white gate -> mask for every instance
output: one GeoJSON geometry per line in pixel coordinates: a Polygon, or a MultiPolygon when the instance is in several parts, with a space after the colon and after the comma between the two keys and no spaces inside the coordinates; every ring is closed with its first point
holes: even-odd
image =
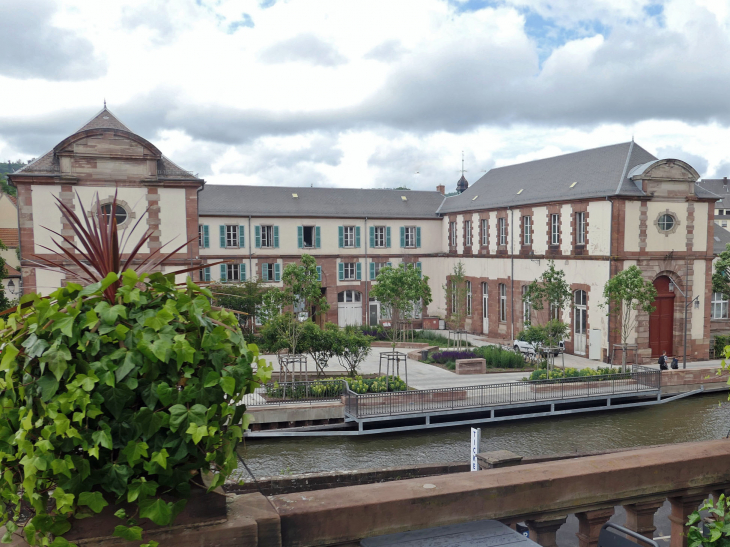
{"type": "Polygon", "coordinates": [[[586,296],[586,292],[582,290],[579,290],[574,292],[574,302],[575,306],[574,311],[574,353],[578,355],[585,355],[586,351],[586,329],[587,317],[586,296]]]}
{"type": "Polygon", "coordinates": [[[362,293],[352,290],[346,290],[338,293],[338,326],[343,327],[350,325],[359,326],[362,324],[362,293]]]}
{"type": "Polygon", "coordinates": [[[489,331],[488,308],[488,285],[485,281],[481,283],[482,293],[482,311],[483,309],[482,318],[483,323],[482,328],[482,333],[486,335],[489,331]]]}

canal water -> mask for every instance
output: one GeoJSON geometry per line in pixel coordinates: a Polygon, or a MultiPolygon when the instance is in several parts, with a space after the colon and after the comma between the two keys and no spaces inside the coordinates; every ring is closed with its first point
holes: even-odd
{"type": "MultiPolygon", "coordinates": [[[[725,392],[690,397],[674,402],[643,408],[601,412],[571,416],[509,422],[482,426],[482,451],[505,449],[524,456],[532,456],[592,451],[724,438],[730,429],[730,404],[725,392]]],[[[240,446],[239,451],[256,477],[312,472],[412,465],[469,460],[470,427],[449,428],[356,437],[326,437],[247,439],[240,446]]]]}

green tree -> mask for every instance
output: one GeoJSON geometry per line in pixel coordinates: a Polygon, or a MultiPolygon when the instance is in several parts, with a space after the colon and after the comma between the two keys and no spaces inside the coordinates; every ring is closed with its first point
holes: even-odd
{"type": "Polygon", "coordinates": [[[334,352],[338,359],[342,367],[346,369],[350,377],[357,376],[359,366],[365,359],[371,350],[372,337],[365,335],[355,328],[350,326],[337,333],[334,337],[334,352]]]}
{"type": "Polygon", "coordinates": [[[428,276],[422,276],[421,271],[412,264],[400,263],[396,268],[389,266],[381,268],[376,279],[376,284],[370,291],[370,295],[381,303],[381,312],[390,313],[391,321],[391,327],[386,331],[394,349],[404,327],[406,323],[414,318],[416,310],[421,306],[426,306],[432,302],[431,290],[428,284],[428,276]]]}
{"type": "Polygon", "coordinates": [[[563,309],[571,305],[572,299],[572,292],[569,285],[565,280],[565,273],[561,270],[557,269],[553,260],[548,260],[548,267],[542,274],[540,278],[535,280],[528,286],[523,296],[523,302],[528,301],[533,309],[539,311],[543,310],[547,307],[549,311],[547,321],[553,320],[552,313],[556,310],[563,309]]]}
{"type": "MultiPolygon", "coordinates": [[[[2,256],[0,256],[0,312],[11,307],[15,304],[6,297],[4,290],[4,286],[2,282],[7,276],[6,262],[2,256]]],[[[8,249],[0,240],[0,252],[8,249]]]]}
{"type": "Polygon", "coordinates": [[[637,266],[633,265],[613,276],[606,284],[603,293],[604,301],[600,306],[608,310],[608,314],[615,313],[620,319],[619,331],[621,336],[622,352],[622,371],[626,366],[626,359],[627,341],[630,334],[635,331],[638,320],[638,312],[650,313],[654,311],[653,303],[657,294],[656,290],[652,283],[644,279],[641,271],[637,266]]]}
{"type": "Polygon", "coordinates": [[[315,362],[318,377],[324,375],[324,370],[328,365],[331,358],[336,356],[337,352],[338,339],[340,332],[338,325],[331,323],[326,323],[324,328],[320,328],[317,324],[311,321],[307,321],[301,325],[302,334],[299,343],[299,352],[308,354],[315,362]]]}
{"type": "Polygon", "coordinates": [[[247,318],[248,327],[253,330],[254,321],[253,320],[263,302],[264,297],[267,292],[272,289],[268,284],[259,279],[252,281],[247,281],[235,284],[223,284],[209,285],[208,287],[214,298],[214,304],[230,310],[234,310],[245,314],[247,318]]]}
{"type": "Polygon", "coordinates": [[[265,293],[261,307],[261,315],[265,324],[277,318],[276,325],[279,335],[286,343],[292,354],[296,354],[299,340],[301,336],[301,324],[300,319],[303,314],[307,314],[306,320],[310,321],[319,315],[328,311],[329,307],[326,298],[322,293],[316,261],[311,255],[303,254],[301,258],[301,264],[291,263],[285,267],[282,276],[283,287],[279,290],[272,290],[265,293]]]}
{"type": "Polygon", "coordinates": [[[445,295],[447,310],[447,323],[450,329],[455,330],[463,329],[466,316],[466,301],[467,295],[466,278],[463,264],[460,260],[453,268],[452,272],[443,288],[445,295]]]}
{"type": "Polygon", "coordinates": [[[720,253],[715,263],[714,271],[712,277],[712,288],[713,292],[722,293],[725,298],[730,298],[730,244],[727,244],[725,250],[720,253]]]}
{"type": "Polygon", "coordinates": [[[5,193],[12,196],[17,196],[17,189],[8,183],[6,175],[3,172],[0,176],[0,192],[5,193]]]}

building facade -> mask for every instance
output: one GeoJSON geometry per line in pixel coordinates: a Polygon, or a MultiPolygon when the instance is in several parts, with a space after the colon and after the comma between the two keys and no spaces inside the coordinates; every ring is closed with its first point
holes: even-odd
{"type": "Polygon", "coordinates": [[[106,109],[44,156],[8,177],[17,188],[24,289],[48,292],[64,282],[63,275],[34,268],[32,255],[43,255],[52,238],[42,225],[73,238],[54,205],[55,198],[74,206],[77,191],[87,212],[98,193],[102,206],[108,206],[115,191],[119,193],[118,221],[126,228],[149,207],[149,215],[134,231],[155,230],[146,252],[177,236],[179,243],[190,242],[176,255],[174,266],[200,266],[199,281],[230,282],[258,279],[279,287],[284,266],[307,252],[316,258],[330,309],[325,319],[340,324],[375,324],[383,319],[379,305],[369,294],[380,267],[408,261],[428,276],[435,301],[421,312],[423,316],[446,317],[451,311],[443,290],[456,263],[463,263],[468,283],[466,330],[499,340],[511,340],[529,322],[558,316],[572,327],[565,345],[570,352],[604,361],[619,342],[619,318],[602,307],[604,285],[612,275],[635,264],[658,289],[657,312],[638,317],[638,328],[632,339],[642,360],[649,361],[662,353],[682,355],[687,308],[687,354],[690,359],[708,358],[712,297],[710,280],[717,239],[714,234],[717,193],[697,183],[699,174],[680,160],[655,158],[634,141],[496,169],[469,186],[464,179],[459,193],[445,198],[443,184],[434,192],[395,190],[210,185],[173,164],[153,144],[131,132],[106,109]],[[564,272],[574,294],[570,309],[537,312],[521,299],[526,286],[541,275],[550,259],[564,272]],[[228,264],[205,266],[224,259],[228,264]]]}
{"type": "Polygon", "coordinates": [[[0,255],[5,261],[6,276],[2,281],[5,294],[8,299],[12,301],[18,298],[21,288],[20,262],[18,249],[19,245],[18,214],[17,202],[15,197],[4,193],[0,190],[0,240],[7,249],[7,250],[0,249],[0,255]]]}

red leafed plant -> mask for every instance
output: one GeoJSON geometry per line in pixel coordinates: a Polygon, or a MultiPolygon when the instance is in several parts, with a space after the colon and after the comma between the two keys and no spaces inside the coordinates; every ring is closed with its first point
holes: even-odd
{"type": "MultiPolygon", "coordinates": [[[[96,215],[87,215],[80,198],[77,194],[83,220],[67,205],[57,198],[58,207],[63,217],[73,230],[76,236],[78,244],[58,232],[44,226],[44,228],[61,238],[69,247],[64,246],[54,238],[53,241],[57,249],[41,246],[65,262],[70,261],[76,265],[79,271],[75,271],[70,268],[41,256],[32,255],[41,262],[40,267],[51,270],[60,271],[87,284],[99,283],[111,273],[120,274],[130,268],[138,274],[149,273],[157,269],[172,258],[179,251],[196,239],[192,238],[169,253],[162,253],[162,248],[171,242],[166,243],[148,254],[141,253],[143,247],[153,234],[153,229],[148,229],[125,258],[125,248],[129,243],[131,235],[150,209],[146,209],[125,237],[126,227],[120,237],[114,213],[117,207],[117,195],[116,191],[108,214],[101,204],[97,193],[96,198],[96,215]]],[[[104,291],[105,298],[113,303],[122,280],[117,280],[104,291]]],[[[201,266],[194,266],[167,273],[182,274],[199,269],[201,266]]],[[[226,261],[219,261],[205,266],[221,264],[226,261]]]]}

